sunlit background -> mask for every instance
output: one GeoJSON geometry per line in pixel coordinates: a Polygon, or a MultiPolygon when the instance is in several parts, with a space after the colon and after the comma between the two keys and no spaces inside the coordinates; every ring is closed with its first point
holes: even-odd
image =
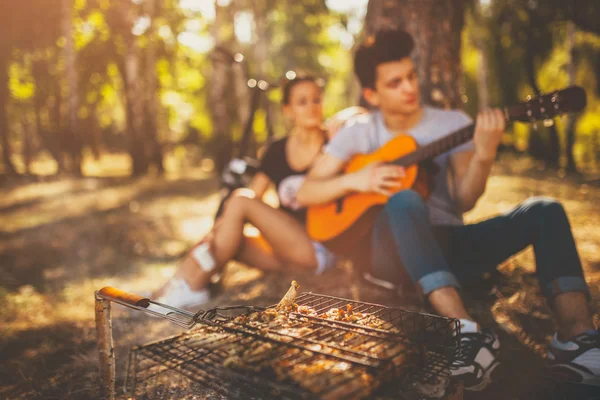
{"type": "MultiPolygon", "coordinates": [[[[61,172],[77,172],[88,176],[144,174],[148,170],[176,171],[189,164],[221,168],[224,160],[233,155],[249,112],[251,92],[246,84],[248,79],[276,84],[291,70],[319,75],[326,80],[325,116],[358,102],[360,91],[352,72],[352,50],[362,34],[368,0],[315,0],[300,2],[205,0],[180,0],[148,1],[68,0],[58,8],[39,0],[29,0],[30,5],[8,8],[4,15],[10,23],[3,49],[8,91],[3,107],[6,123],[2,153],[9,162],[2,162],[0,171],[49,176],[61,172]],[[243,56],[242,64],[215,64],[214,53],[217,48],[243,56]],[[156,152],[154,162],[144,159],[156,152]],[[66,12],[64,4],[72,4],[66,12]]],[[[515,124],[504,140],[508,149],[527,153],[548,165],[589,173],[597,169],[600,128],[597,82],[600,40],[593,28],[560,20],[552,20],[558,3],[524,2],[515,9],[511,0],[466,0],[461,56],[463,76],[459,83],[464,108],[473,115],[481,104],[504,105],[520,101],[533,92],[532,75],[542,92],[577,83],[588,87],[589,106],[577,120],[572,134],[562,122],[550,130],[515,124]]],[[[263,99],[254,119],[251,154],[266,140],[269,125],[265,118],[268,109],[275,136],[285,135],[287,128],[279,110],[280,92],[274,89],[263,99]]]]}

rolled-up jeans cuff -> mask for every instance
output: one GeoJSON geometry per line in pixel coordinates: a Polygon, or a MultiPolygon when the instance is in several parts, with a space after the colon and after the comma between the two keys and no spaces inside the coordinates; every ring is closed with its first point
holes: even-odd
{"type": "Polygon", "coordinates": [[[455,276],[451,272],[445,271],[437,271],[424,276],[419,281],[418,279],[418,284],[422,292],[426,296],[433,291],[439,289],[443,287],[452,287],[461,288],[455,276]]]}
{"type": "Polygon", "coordinates": [[[590,297],[589,289],[584,279],[580,277],[576,276],[567,276],[565,277],[559,277],[547,284],[542,288],[543,292],[547,299],[552,299],[559,294],[569,292],[579,292],[584,293],[589,301],[590,297]]]}

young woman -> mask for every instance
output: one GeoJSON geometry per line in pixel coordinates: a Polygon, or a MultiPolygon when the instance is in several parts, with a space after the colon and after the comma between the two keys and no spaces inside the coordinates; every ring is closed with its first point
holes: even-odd
{"type": "MultiPolygon", "coordinates": [[[[287,81],[283,88],[283,112],[293,125],[289,135],[271,144],[264,154],[259,172],[255,176],[248,188],[239,190],[227,201],[222,214],[215,223],[210,233],[185,256],[175,274],[153,297],[158,301],[172,306],[186,308],[209,301],[208,283],[212,275],[233,259],[264,270],[294,269],[300,271],[311,271],[319,275],[334,265],[334,256],[319,243],[311,241],[304,230],[305,209],[300,208],[295,200],[295,194],[309,168],[321,150],[327,139],[326,132],[323,127],[322,90],[314,77],[306,76],[287,81]],[[264,203],[261,198],[272,183],[276,186],[281,208],[276,209],[264,203]],[[260,237],[244,236],[245,223],[250,223],[260,231],[260,237]]],[[[343,114],[341,118],[333,118],[329,126],[335,130],[349,115],[343,114]]]]}

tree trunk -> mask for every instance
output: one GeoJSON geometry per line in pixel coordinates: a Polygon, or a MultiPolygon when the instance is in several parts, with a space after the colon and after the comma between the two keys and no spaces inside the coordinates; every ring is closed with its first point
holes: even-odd
{"type": "MultiPolygon", "coordinates": [[[[535,126],[531,133],[529,142],[530,152],[534,157],[539,158],[540,151],[543,160],[551,167],[559,167],[560,149],[560,143],[555,124],[548,127],[549,143],[546,149],[540,148],[541,142],[540,138],[535,134],[539,132],[535,126]]],[[[536,96],[540,95],[541,91],[537,83],[536,75],[537,69],[535,64],[536,48],[536,43],[534,33],[535,15],[530,12],[529,19],[529,31],[527,36],[525,64],[527,77],[530,85],[534,91],[536,96]]]]}
{"type": "Polygon", "coordinates": [[[488,54],[486,43],[486,38],[481,35],[482,28],[487,24],[481,10],[481,0],[478,0],[474,6],[473,19],[475,22],[475,27],[471,38],[479,54],[477,71],[476,75],[478,103],[478,109],[482,110],[490,107],[489,90],[489,75],[488,54]]]}
{"type": "Polygon", "coordinates": [[[25,168],[25,174],[31,175],[31,169],[33,148],[32,137],[32,127],[26,115],[24,115],[21,120],[22,133],[23,145],[23,157],[25,168]]]}
{"type": "Polygon", "coordinates": [[[129,94],[130,88],[126,64],[126,57],[124,56],[118,58],[115,63],[120,74],[123,82],[123,95],[125,99],[124,105],[125,111],[125,117],[126,131],[128,135],[128,140],[127,142],[130,149],[130,155],[133,161],[134,158],[133,149],[133,143],[135,139],[134,130],[132,105],[130,101],[130,96],[129,94]]]}
{"type": "Polygon", "coordinates": [[[158,90],[158,84],[156,68],[156,44],[157,42],[155,25],[156,9],[156,0],[145,0],[145,14],[151,19],[151,24],[147,32],[146,59],[146,73],[145,98],[144,133],[148,143],[149,157],[149,161],[156,166],[158,173],[164,173],[163,156],[158,131],[158,126],[157,121],[159,113],[158,90]]]}
{"type": "MultiPolygon", "coordinates": [[[[231,135],[231,122],[229,116],[227,93],[228,93],[228,86],[229,68],[221,62],[213,59],[212,77],[209,90],[209,104],[212,117],[213,129],[214,158],[216,170],[220,174],[225,166],[231,158],[233,153],[233,143],[231,135]]],[[[216,5],[216,17],[211,30],[212,35],[216,46],[222,46],[226,41],[223,37],[222,31],[223,25],[228,23],[226,7],[216,5]]]]}
{"type": "MultiPolygon", "coordinates": [[[[573,150],[576,139],[574,130],[575,126],[576,118],[573,114],[572,115],[567,116],[567,122],[565,127],[566,137],[566,152],[567,162],[566,169],[568,173],[576,173],[577,169],[574,158],[573,150]]],[[[567,28],[567,49],[569,60],[567,67],[569,79],[569,86],[575,85],[576,72],[574,56],[575,40],[575,35],[576,29],[573,23],[569,21],[567,28]]]]}
{"type": "Polygon", "coordinates": [[[17,171],[11,159],[12,153],[10,144],[8,118],[7,110],[9,94],[8,87],[9,76],[8,75],[8,58],[6,55],[9,51],[3,51],[0,56],[0,137],[2,148],[3,159],[6,173],[10,175],[16,175],[17,171]]]}
{"type": "Polygon", "coordinates": [[[493,68],[495,87],[498,91],[499,96],[498,100],[501,105],[511,104],[518,98],[515,90],[516,85],[503,85],[505,71],[507,71],[509,63],[508,62],[503,48],[502,41],[503,34],[497,21],[492,21],[490,28],[491,51],[493,56],[495,67],[493,68]]]}
{"type": "Polygon", "coordinates": [[[139,52],[137,41],[132,32],[132,28],[138,16],[137,6],[128,1],[112,2],[111,7],[106,13],[106,19],[113,36],[122,40],[122,45],[114,44],[117,48],[121,47],[123,51],[117,51],[118,55],[115,62],[123,81],[125,117],[126,121],[126,140],[132,162],[132,175],[137,176],[146,173],[148,169],[148,162],[146,144],[142,135],[144,110],[144,94],[142,88],[140,69],[139,52]]]}
{"type": "Polygon", "coordinates": [[[461,33],[464,21],[464,5],[463,0],[370,0],[368,6],[365,22],[365,34],[370,35],[383,28],[390,27],[396,27],[404,29],[413,35],[415,42],[415,48],[413,56],[419,76],[422,100],[425,104],[429,104],[445,108],[453,108],[460,107],[461,103],[460,86],[462,74],[460,60],[461,33]]]}
{"type": "Polygon", "coordinates": [[[88,124],[90,137],[90,141],[89,141],[92,154],[94,155],[94,159],[98,161],[101,157],[102,133],[99,124],[97,116],[98,110],[98,100],[92,105],[90,106],[91,110],[90,115],[88,119],[88,124]]]}
{"type": "Polygon", "coordinates": [[[233,77],[233,84],[235,88],[235,98],[237,115],[237,119],[240,127],[244,127],[248,121],[250,109],[250,93],[248,85],[248,78],[246,70],[243,65],[237,63],[233,65],[232,73],[233,77]]]}
{"type": "Polygon", "coordinates": [[[53,149],[58,166],[58,173],[66,171],[65,164],[64,148],[60,145],[68,140],[63,129],[63,99],[61,91],[61,81],[57,76],[54,80],[53,86],[54,100],[53,109],[51,110],[53,123],[53,128],[54,143],[50,136],[51,132],[40,129],[39,133],[44,135],[48,142],[47,145],[48,149],[53,149]]]}
{"type": "MultiPolygon", "coordinates": [[[[257,79],[263,79],[268,80],[267,68],[269,61],[269,39],[271,36],[268,28],[267,15],[269,7],[266,1],[253,1],[253,8],[255,27],[255,40],[253,48],[253,63],[256,67],[255,70],[257,79]]],[[[258,150],[258,144],[256,134],[251,136],[247,142],[246,154],[255,155],[258,150]]],[[[259,101],[260,107],[266,112],[265,116],[271,112],[266,110],[271,106],[268,97],[262,92],[259,101]]],[[[268,131],[271,121],[264,125],[268,131]]],[[[248,108],[246,112],[247,117],[250,105],[248,104],[248,108]]],[[[282,75],[286,72],[282,70],[282,75]]],[[[249,99],[248,94],[245,99],[249,99]]]]}
{"type": "Polygon", "coordinates": [[[128,118],[128,125],[131,130],[131,143],[130,152],[132,159],[132,175],[137,176],[144,174],[148,171],[148,162],[146,148],[146,144],[142,136],[143,122],[143,112],[144,108],[140,78],[140,71],[138,49],[134,35],[126,35],[125,40],[126,45],[125,64],[125,79],[127,80],[126,93],[129,113],[128,118]]]}
{"type": "Polygon", "coordinates": [[[71,162],[71,171],[77,175],[81,175],[82,159],[82,141],[78,131],[78,109],[79,105],[78,90],[78,80],[76,66],[76,53],[73,35],[73,17],[72,13],[73,7],[73,0],[62,0],[62,32],[65,39],[64,55],[65,61],[65,73],[67,86],[68,112],[67,137],[69,137],[68,143],[71,162]]]}
{"type": "Polygon", "coordinates": [[[32,63],[32,77],[36,87],[33,99],[35,122],[35,133],[39,139],[43,148],[53,157],[57,164],[57,173],[64,172],[64,166],[62,153],[60,143],[64,142],[61,138],[61,128],[60,124],[61,114],[60,109],[61,105],[60,94],[60,81],[57,79],[53,79],[52,75],[48,74],[49,66],[48,62],[44,60],[39,60],[32,63]],[[41,116],[43,107],[47,105],[47,101],[48,94],[42,92],[42,82],[45,80],[52,80],[51,89],[54,99],[49,107],[54,107],[49,110],[52,115],[51,119],[56,120],[55,124],[47,129],[43,125],[41,116]],[[46,95],[46,100],[43,96],[46,95]]]}
{"type": "Polygon", "coordinates": [[[113,36],[122,39],[123,49],[115,61],[123,81],[127,141],[127,145],[132,162],[132,176],[138,176],[144,174],[148,171],[149,164],[148,159],[148,141],[144,140],[143,131],[144,125],[143,121],[145,105],[145,95],[143,90],[144,78],[140,71],[140,57],[137,39],[132,32],[132,28],[138,17],[138,7],[130,2],[121,1],[112,3],[111,7],[107,12],[107,22],[112,32],[113,36]]]}

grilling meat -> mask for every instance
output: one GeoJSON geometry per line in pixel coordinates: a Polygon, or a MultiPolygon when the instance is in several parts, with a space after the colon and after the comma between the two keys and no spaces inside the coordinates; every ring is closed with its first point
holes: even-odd
{"type": "Polygon", "coordinates": [[[350,304],[343,308],[332,308],[320,314],[314,308],[304,305],[298,306],[295,302],[299,286],[294,280],[289,290],[276,307],[240,316],[224,324],[236,329],[243,329],[259,337],[241,350],[229,354],[224,363],[227,367],[255,372],[268,371],[274,373],[277,378],[294,382],[325,399],[347,398],[356,399],[367,396],[385,381],[402,377],[408,358],[414,355],[414,350],[399,339],[394,339],[384,334],[377,336],[380,331],[399,332],[391,324],[373,315],[354,311],[350,304]],[[350,323],[356,326],[330,324],[323,321],[350,323]],[[289,343],[295,347],[282,346],[280,342],[289,343]],[[377,328],[375,332],[367,328],[377,328]],[[375,366],[372,370],[367,365],[375,366]]]}
{"type": "Polygon", "coordinates": [[[284,296],[280,301],[276,307],[277,310],[282,310],[286,308],[295,304],[295,302],[297,295],[299,287],[299,285],[294,279],[291,283],[291,287],[289,288],[287,292],[284,296]]]}

